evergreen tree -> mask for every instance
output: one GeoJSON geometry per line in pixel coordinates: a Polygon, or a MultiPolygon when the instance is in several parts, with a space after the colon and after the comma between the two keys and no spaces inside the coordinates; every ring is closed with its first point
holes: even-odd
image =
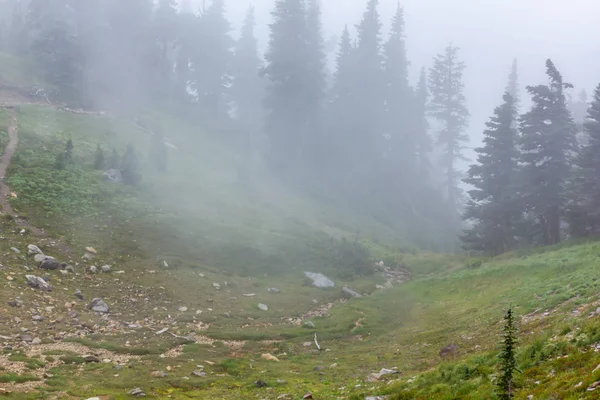
{"type": "Polygon", "coordinates": [[[179,37],[179,19],[177,13],[177,0],[159,0],[154,16],[153,24],[154,38],[157,46],[154,66],[155,82],[154,87],[157,94],[162,97],[168,96],[173,93],[174,75],[174,69],[177,41],[179,37]]]}
{"type": "Polygon", "coordinates": [[[574,200],[571,206],[570,225],[571,231],[574,236],[600,235],[600,84],[595,91],[588,114],[583,126],[586,137],[586,142],[576,160],[577,169],[574,187],[574,200]]]}
{"type": "Polygon", "coordinates": [[[94,169],[99,170],[103,170],[106,166],[106,161],[103,149],[100,145],[97,145],[97,148],[95,153],[94,164],[94,169]]]}
{"type": "Polygon", "coordinates": [[[265,56],[267,64],[264,72],[269,78],[265,100],[265,106],[268,112],[266,124],[266,131],[270,140],[270,162],[275,170],[288,175],[301,170],[302,153],[307,129],[307,108],[311,106],[306,103],[306,95],[304,91],[307,79],[307,73],[310,69],[308,65],[306,34],[306,14],[303,0],[277,0],[272,15],[274,20],[270,25],[270,37],[268,50],[265,56]]]}
{"type": "Polygon", "coordinates": [[[517,118],[515,99],[508,92],[503,97],[504,103],[495,109],[493,117],[486,124],[487,128],[484,132],[483,147],[476,149],[478,155],[477,164],[471,165],[468,171],[468,176],[464,181],[474,187],[469,193],[470,197],[464,215],[464,219],[474,224],[462,238],[465,243],[465,248],[494,255],[501,254],[514,248],[516,244],[517,229],[522,213],[519,203],[519,198],[516,194],[518,189],[517,178],[519,173],[518,158],[518,133],[514,126],[517,118]]]}
{"type": "Polygon", "coordinates": [[[571,162],[575,148],[575,125],[567,108],[564,90],[572,85],[564,83],[562,77],[550,59],[546,61],[546,70],[549,80],[549,85],[528,86],[527,91],[531,95],[533,104],[532,109],[521,117],[520,128],[522,134],[521,147],[521,161],[523,165],[523,179],[521,191],[533,229],[526,236],[531,237],[538,243],[546,245],[557,244],[561,239],[561,223],[567,201],[567,186],[571,171],[571,162]]]}
{"type": "Polygon", "coordinates": [[[213,0],[208,8],[202,10],[202,14],[197,20],[196,39],[191,58],[193,66],[193,87],[196,91],[201,108],[209,116],[219,119],[224,115],[224,96],[230,83],[230,71],[234,42],[229,33],[231,29],[230,24],[225,15],[225,0],[213,0]]]}
{"type": "Polygon", "coordinates": [[[416,119],[415,129],[416,143],[416,154],[418,173],[418,177],[428,177],[431,167],[429,159],[429,155],[433,149],[432,142],[428,132],[429,128],[427,117],[428,92],[427,85],[427,76],[424,67],[421,71],[420,78],[415,93],[414,106],[415,110],[414,115],[416,119]]]}
{"type": "Polygon", "coordinates": [[[56,158],[55,167],[60,170],[64,169],[73,162],[73,157],[72,155],[74,146],[72,141],[70,138],[66,143],[64,151],[58,154],[56,158]]]}
{"type": "Polygon", "coordinates": [[[414,95],[408,81],[408,74],[409,62],[406,55],[404,11],[402,7],[398,4],[396,13],[393,17],[389,39],[384,45],[384,64],[383,77],[385,81],[386,126],[384,131],[390,135],[392,158],[393,175],[402,175],[401,183],[404,191],[409,183],[413,181],[414,174],[417,170],[417,130],[414,124],[414,95]]]}
{"type": "Polygon", "coordinates": [[[263,98],[264,94],[264,84],[262,79],[259,75],[259,71],[262,65],[262,61],[259,55],[258,47],[258,43],[254,33],[256,24],[254,7],[250,7],[248,11],[244,22],[242,26],[240,37],[236,44],[234,55],[234,61],[232,66],[233,80],[230,92],[231,97],[235,105],[237,113],[237,117],[246,132],[250,135],[258,131],[262,125],[263,117],[263,110],[259,100],[263,98]]]}
{"type": "Polygon", "coordinates": [[[496,394],[498,399],[503,400],[510,400],[514,394],[514,382],[513,375],[518,371],[515,357],[518,340],[517,336],[518,334],[513,310],[511,305],[505,312],[503,330],[501,336],[501,350],[498,356],[500,373],[496,385],[496,394]]]}
{"type": "Polygon", "coordinates": [[[129,144],[123,157],[120,168],[124,183],[132,186],[138,185],[141,181],[140,165],[133,145],[129,144]]]}
{"type": "Polygon", "coordinates": [[[468,141],[468,137],[464,132],[467,127],[469,114],[464,93],[463,75],[465,66],[458,58],[459,48],[449,45],[442,54],[437,55],[434,59],[434,64],[430,71],[429,80],[431,97],[430,102],[430,115],[441,123],[442,127],[439,133],[438,142],[442,147],[443,151],[442,158],[442,165],[444,170],[446,191],[451,208],[457,212],[460,204],[461,191],[458,186],[460,179],[460,173],[457,169],[456,162],[465,158],[462,154],[464,143],[468,141]]]}
{"type": "Polygon", "coordinates": [[[518,63],[516,58],[513,62],[509,76],[509,80],[505,92],[509,93],[513,98],[517,111],[519,106],[520,98],[519,78],[518,69],[518,63]]]}

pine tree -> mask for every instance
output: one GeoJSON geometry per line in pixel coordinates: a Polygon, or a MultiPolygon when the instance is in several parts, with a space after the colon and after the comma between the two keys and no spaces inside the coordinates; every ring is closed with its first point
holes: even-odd
{"type": "Polygon", "coordinates": [[[123,157],[120,168],[124,183],[132,186],[138,185],[141,181],[140,165],[133,145],[129,144],[123,157]]]}
{"type": "Polygon", "coordinates": [[[179,37],[179,19],[177,13],[177,0],[159,0],[154,16],[153,23],[153,34],[157,46],[154,66],[155,84],[154,86],[156,94],[162,98],[173,93],[174,76],[173,67],[175,61],[177,41],[179,37]]]}
{"type": "Polygon", "coordinates": [[[569,220],[571,231],[574,236],[595,236],[600,234],[600,85],[598,85],[594,94],[591,105],[588,110],[588,114],[583,126],[586,137],[586,142],[576,160],[577,171],[575,176],[574,189],[574,197],[569,220]]]}
{"type": "Polygon", "coordinates": [[[267,65],[264,71],[269,80],[265,100],[265,106],[268,113],[266,124],[266,131],[270,140],[270,162],[275,170],[288,175],[297,173],[301,169],[302,153],[307,127],[307,107],[304,86],[306,84],[308,67],[307,62],[306,25],[306,14],[303,0],[278,0],[272,13],[273,21],[270,25],[270,36],[268,49],[265,57],[267,65]]]}
{"type": "Polygon", "coordinates": [[[514,382],[513,375],[518,372],[515,355],[516,355],[516,347],[518,343],[518,332],[512,306],[505,311],[503,330],[501,336],[501,350],[498,355],[499,365],[499,376],[496,383],[496,394],[498,399],[503,400],[510,400],[514,394],[514,382]]]}
{"type": "Polygon", "coordinates": [[[513,62],[509,76],[509,80],[505,92],[510,94],[513,98],[517,111],[519,106],[520,98],[519,78],[518,69],[518,63],[516,58],[513,62]]]}
{"type": "Polygon", "coordinates": [[[520,221],[522,213],[516,193],[518,188],[517,181],[519,174],[518,157],[518,134],[515,123],[517,119],[515,100],[508,92],[503,97],[504,103],[495,109],[493,117],[486,124],[487,128],[484,132],[483,147],[476,149],[478,155],[477,164],[471,165],[468,171],[468,176],[464,181],[474,187],[469,193],[470,198],[464,214],[464,219],[474,224],[462,238],[466,249],[494,255],[501,254],[514,248],[516,244],[517,227],[520,221]]]}
{"type": "Polygon", "coordinates": [[[431,116],[443,124],[439,134],[438,143],[443,148],[442,163],[446,180],[446,192],[451,208],[457,213],[460,203],[461,192],[458,185],[460,180],[460,173],[457,169],[456,164],[458,160],[465,159],[461,152],[464,148],[464,143],[468,141],[468,137],[464,132],[467,127],[469,114],[464,93],[463,75],[465,66],[458,58],[459,48],[449,45],[442,54],[437,55],[434,59],[434,64],[430,71],[429,80],[431,97],[429,106],[431,116]]]}
{"type": "Polygon", "coordinates": [[[433,149],[431,138],[428,133],[429,129],[429,125],[427,117],[428,92],[427,85],[427,76],[424,67],[421,71],[420,78],[415,92],[414,107],[415,111],[413,116],[416,120],[415,126],[416,146],[416,154],[418,173],[418,177],[425,177],[429,176],[431,165],[429,155],[433,149]]]}
{"type": "Polygon", "coordinates": [[[262,124],[264,113],[260,101],[264,95],[264,85],[263,80],[259,75],[259,71],[262,65],[262,61],[259,55],[258,47],[258,43],[254,33],[256,24],[254,7],[250,7],[248,11],[242,27],[240,37],[236,44],[234,55],[234,61],[232,65],[233,80],[230,92],[231,98],[235,104],[237,117],[246,132],[250,135],[259,131],[262,124]]]}
{"type": "Polygon", "coordinates": [[[567,108],[564,90],[573,86],[562,81],[564,80],[550,59],[546,61],[546,70],[549,80],[549,85],[528,86],[527,90],[532,98],[533,105],[530,111],[521,116],[520,129],[522,134],[521,147],[521,161],[523,165],[523,179],[521,191],[528,215],[532,223],[532,231],[527,233],[537,243],[548,245],[559,243],[561,239],[561,224],[567,201],[567,186],[571,171],[572,156],[576,149],[575,135],[576,131],[574,123],[567,108]]]}
{"type": "Polygon", "coordinates": [[[55,163],[55,167],[60,170],[64,169],[73,162],[73,155],[72,155],[74,147],[71,138],[66,143],[64,151],[57,155],[55,163]]]}
{"type": "Polygon", "coordinates": [[[384,131],[390,135],[392,173],[394,177],[401,175],[401,183],[404,191],[408,183],[413,181],[414,174],[417,170],[417,130],[414,124],[415,120],[413,107],[414,99],[414,93],[408,82],[408,73],[409,63],[406,52],[404,12],[402,7],[398,4],[397,10],[392,20],[391,30],[389,38],[384,45],[384,62],[383,77],[385,81],[386,126],[384,131]]]}
{"type": "Polygon", "coordinates": [[[100,145],[97,145],[97,148],[95,153],[94,164],[94,169],[99,170],[103,170],[106,166],[106,161],[103,149],[100,145]]]}
{"type": "Polygon", "coordinates": [[[208,116],[214,117],[218,120],[225,116],[224,97],[226,90],[230,83],[230,71],[234,42],[230,35],[231,27],[225,15],[225,0],[213,0],[197,20],[196,38],[191,59],[193,66],[193,87],[196,91],[200,105],[208,116]]]}

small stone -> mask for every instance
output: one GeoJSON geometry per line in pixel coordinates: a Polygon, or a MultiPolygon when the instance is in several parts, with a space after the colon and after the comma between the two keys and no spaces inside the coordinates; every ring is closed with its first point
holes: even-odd
{"type": "Polygon", "coordinates": [[[291,399],[291,396],[288,394],[282,394],[277,397],[277,400],[280,400],[291,399]]]}
{"type": "Polygon", "coordinates": [[[207,373],[203,371],[199,370],[195,370],[190,374],[197,377],[206,377],[207,375],[207,373]]]}
{"type": "Polygon", "coordinates": [[[266,353],[261,355],[261,358],[268,361],[272,361],[279,362],[280,360],[276,357],[269,353],[266,353]]]}
{"type": "Polygon", "coordinates": [[[88,268],[88,272],[89,272],[93,274],[97,274],[98,272],[98,268],[95,266],[93,265],[88,268]]]}
{"type": "Polygon", "coordinates": [[[262,380],[259,380],[255,382],[255,386],[258,388],[268,387],[266,386],[268,386],[266,382],[262,380]]]}
{"type": "Polygon", "coordinates": [[[67,315],[71,318],[74,319],[76,319],[78,317],[78,313],[76,311],[72,310],[70,311],[69,311],[67,315]]]}
{"type": "Polygon", "coordinates": [[[82,293],[78,288],[74,293],[75,297],[79,298],[77,299],[83,300],[84,298],[82,293]]]}
{"type": "Polygon", "coordinates": [[[31,244],[30,244],[26,247],[28,247],[28,255],[30,256],[39,254],[43,254],[43,253],[39,247],[35,245],[31,244]]]}
{"type": "Polygon", "coordinates": [[[268,311],[268,306],[262,303],[259,303],[258,306],[259,309],[263,311],[268,311]]]}
{"type": "Polygon", "coordinates": [[[51,306],[48,306],[44,308],[47,313],[52,313],[54,311],[55,307],[51,306]]]}
{"type": "Polygon", "coordinates": [[[18,249],[14,247],[11,247],[11,249],[14,253],[19,254],[22,252],[18,249]]]}
{"type": "Polygon", "coordinates": [[[213,288],[214,288],[218,290],[222,287],[221,286],[219,283],[214,283],[212,284],[213,288]]]}
{"type": "Polygon", "coordinates": [[[312,393],[309,393],[305,395],[304,394],[303,399],[313,399],[313,397],[312,393]]]}
{"type": "Polygon", "coordinates": [[[332,364],[331,363],[330,368],[337,368],[338,366],[338,364],[336,363],[332,364]]]}
{"type": "Polygon", "coordinates": [[[38,263],[40,263],[47,257],[42,253],[36,253],[34,257],[34,261],[38,263]]]}
{"type": "Polygon", "coordinates": [[[72,273],[75,273],[75,270],[73,266],[71,265],[67,265],[64,267],[64,271],[72,273]]]}
{"type": "Polygon", "coordinates": [[[95,312],[103,313],[107,313],[109,312],[109,308],[105,302],[102,299],[98,298],[94,298],[88,307],[90,309],[95,312]]]}
{"type": "Polygon", "coordinates": [[[272,287],[274,288],[268,288],[268,292],[273,293],[280,293],[281,291],[280,289],[276,288],[272,287]]]}
{"type": "Polygon", "coordinates": [[[33,338],[28,334],[21,334],[20,337],[23,342],[31,343],[33,340],[33,338]]]}
{"type": "Polygon", "coordinates": [[[86,252],[94,254],[98,254],[97,253],[96,249],[90,246],[85,248],[86,252]]]}
{"type": "Polygon", "coordinates": [[[164,378],[168,376],[168,374],[162,371],[153,371],[151,374],[152,377],[160,378],[164,378]]]}
{"type": "Polygon", "coordinates": [[[44,320],[44,318],[40,315],[34,315],[33,317],[32,315],[32,320],[36,322],[40,322],[44,320]]]}
{"type": "Polygon", "coordinates": [[[42,342],[40,338],[34,338],[31,342],[32,345],[40,345],[42,342]]]}
{"type": "Polygon", "coordinates": [[[82,259],[90,261],[94,258],[94,254],[90,253],[91,252],[86,252],[82,257],[82,259]]]}
{"type": "Polygon", "coordinates": [[[45,270],[58,270],[62,268],[61,264],[54,258],[49,256],[45,256],[45,257],[40,263],[38,267],[39,268],[45,270]]]}
{"type": "Polygon", "coordinates": [[[185,312],[189,309],[187,307],[183,306],[181,307],[179,307],[178,311],[181,312],[185,312]]]}
{"type": "Polygon", "coordinates": [[[49,292],[52,291],[52,286],[45,280],[39,277],[32,275],[26,275],[27,284],[31,287],[34,288],[49,292]]]}
{"type": "Polygon", "coordinates": [[[134,396],[146,396],[144,392],[138,387],[139,388],[135,388],[129,391],[128,394],[134,396]]]}
{"type": "Polygon", "coordinates": [[[104,266],[100,266],[102,267],[100,268],[103,273],[110,273],[111,269],[111,266],[109,265],[102,265],[104,266]]]}
{"type": "Polygon", "coordinates": [[[84,354],[83,359],[86,363],[99,363],[100,361],[100,360],[97,356],[93,355],[85,355],[84,354]]]}
{"type": "Polygon", "coordinates": [[[315,324],[311,321],[305,321],[303,325],[305,327],[309,328],[314,329],[316,328],[315,324]]]}

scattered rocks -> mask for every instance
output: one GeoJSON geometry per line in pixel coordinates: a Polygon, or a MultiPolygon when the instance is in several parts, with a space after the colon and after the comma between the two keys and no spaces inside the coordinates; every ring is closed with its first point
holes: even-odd
{"type": "Polygon", "coordinates": [[[269,353],[266,353],[261,355],[261,358],[268,361],[272,361],[279,362],[280,360],[276,357],[269,353]]]}
{"type": "Polygon", "coordinates": [[[78,298],[80,300],[84,300],[84,298],[82,292],[78,289],[74,292],[74,296],[78,298]]]}
{"type": "Polygon", "coordinates": [[[221,286],[219,283],[213,283],[212,285],[216,290],[220,290],[221,286]]]}
{"type": "Polygon", "coordinates": [[[100,268],[103,273],[110,273],[111,269],[111,266],[109,265],[102,265],[104,266],[100,266],[102,267],[100,268]]]}
{"type": "Polygon", "coordinates": [[[45,270],[57,270],[62,268],[61,264],[54,258],[46,255],[39,265],[38,268],[45,270]]]}
{"type": "Polygon", "coordinates": [[[52,291],[52,286],[43,279],[39,277],[32,275],[26,275],[27,284],[31,287],[34,288],[44,291],[48,291],[48,292],[52,291]]]}
{"type": "Polygon", "coordinates": [[[94,298],[91,302],[88,308],[95,312],[102,313],[107,313],[109,312],[109,308],[108,306],[102,299],[98,298],[94,298]]]}
{"type": "Polygon", "coordinates": [[[307,272],[303,274],[308,278],[312,280],[312,285],[321,288],[335,287],[335,283],[324,275],[319,273],[307,272]]]}
{"type": "Polygon", "coordinates": [[[23,303],[21,300],[17,299],[7,302],[10,307],[18,308],[22,307],[23,303]]]}
{"type": "Polygon", "coordinates": [[[168,374],[163,371],[153,371],[151,374],[152,377],[159,378],[163,378],[168,377],[168,374]]]}
{"type": "Polygon", "coordinates": [[[259,303],[257,307],[259,307],[257,308],[263,311],[267,311],[269,310],[268,306],[262,303],[259,303]]]}
{"type": "Polygon", "coordinates": [[[363,297],[361,294],[355,291],[349,287],[345,286],[342,288],[342,292],[351,296],[352,297],[359,298],[363,297]]]}
{"type": "Polygon", "coordinates": [[[143,397],[141,396],[146,396],[144,392],[138,387],[133,389],[128,392],[129,395],[143,397]]]}
{"type": "Polygon", "coordinates": [[[206,377],[207,375],[207,373],[201,370],[194,370],[191,374],[192,376],[201,377],[206,377]]]}
{"type": "Polygon", "coordinates": [[[281,292],[281,290],[277,288],[273,287],[272,288],[268,288],[268,292],[272,293],[276,293],[277,294],[281,292]]]}

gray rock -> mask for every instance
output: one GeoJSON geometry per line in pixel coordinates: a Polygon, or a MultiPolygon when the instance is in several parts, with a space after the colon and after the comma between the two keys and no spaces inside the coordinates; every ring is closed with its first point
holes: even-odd
{"type": "Polygon", "coordinates": [[[38,267],[39,268],[45,270],[56,270],[61,269],[61,265],[55,258],[48,256],[46,256],[41,262],[38,267]]]}
{"type": "Polygon", "coordinates": [[[94,254],[90,252],[86,252],[82,257],[82,259],[90,261],[94,258],[94,254]]]}
{"type": "Polygon", "coordinates": [[[20,299],[16,299],[8,302],[8,305],[11,307],[19,308],[22,307],[23,303],[20,299]]]}
{"type": "Polygon", "coordinates": [[[185,312],[189,309],[187,307],[183,306],[181,307],[179,307],[178,311],[181,312],[185,312]]]}
{"type": "Polygon", "coordinates": [[[39,315],[34,315],[33,317],[32,315],[32,320],[36,322],[40,322],[44,320],[43,316],[39,315]]]}
{"type": "Polygon", "coordinates": [[[324,275],[319,273],[307,272],[304,273],[306,277],[312,280],[312,284],[317,287],[322,288],[335,287],[335,283],[324,275]]]}
{"type": "Polygon", "coordinates": [[[34,259],[35,262],[40,263],[47,257],[43,254],[35,254],[34,259]]]}
{"type": "Polygon", "coordinates": [[[30,343],[34,340],[33,339],[31,335],[27,334],[22,334],[21,333],[20,338],[23,342],[30,343]]]}
{"type": "Polygon", "coordinates": [[[94,298],[89,305],[88,308],[95,312],[102,313],[107,313],[109,312],[109,308],[108,306],[102,299],[98,298],[94,298]]]}
{"type": "Polygon", "coordinates": [[[14,247],[11,247],[11,249],[14,253],[19,254],[22,252],[18,249],[14,247]]]}
{"type": "Polygon", "coordinates": [[[77,299],[83,300],[84,298],[82,293],[78,288],[74,293],[75,297],[79,298],[77,299]]]}
{"type": "Polygon", "coordinates": [[[266,382],[262,380],[257,380],[259,381],[255,381],[255,385],[257,388],[261,388],[266,387],[268,386],[266,382]]]}
{"type": "Polygon", "coordinates": [[[34,338],[31,342],[32,345],[38,345],[42,344],[42,340],[39,338],[34,338]]]}
{"type": "Polygon", "coordinates": [[[75,273],[75,270],[73,266],[71,265],[67,265],[64,267],[64,271],[66,271],[71,273],[75,273]]]}
{"type": "Polygon", "coordinates": [[[305,321],[303,325],[305,327],[309,328],[314,329],[316,328],[315,324],[311,321],[305,321]]]}
{"type": "Polygon", "coordinates": [[[32,275],[26,275],[27,284],[31,287],[45,291],[49,291],[48,292],[52,291],[52,286],[43,279],[39,277],[32,275]]]}
{"type": "Polygon", "coordinates": [[[269,309],[267,305],[260,303],[259,302],[258,307],[259,309],[263,311],[268,311],[268,309],[269,309]]]}
{"type": "Polygon", "coordinates": [[[123,177],[121,171],[117,169],[109,169],[103,173],[103,177],[108,181],[114,183],[123,183],[123,177]]]}
{"type": "Polygon", "coordinates": [[[280,289],[276,288],[268,288],[268,292],[273,293],[280,293],[281,291],[280,289]]]}
{"type": "Polygon", "coordinates": [[[146,396],[144,392],[138,387],[139,388],[135,388],[129,391],[128,394],[133,396],[137,396],[141,397],[142,396],[146,396]]]}
{"type": "Polygon", "coordinates": [[[100,361],[100,360],[97,356],[93,355],[85,355],[84,354],[83,359],[86,363],[99,363],[100,361]]]}
{"type": "Polygon", "coordinates": [[[153,371],[151,374],[152,377],[161,378],[169,377],[168,376],[168,374],[163,371],[153,371]]]}
{"type": "Polygon", "coordinates": [[[39,247],[35,245],[31,244],[30,244],[26,247],[28,247],[28,254],[29,256],[38,255],[43,255],[43,253],[39,247]]]}
{"type": "Polygon", "coordinates": [[[356,298],[359,298],[364,297],[361,294],[355,291],[349,287],[345,286],[341,289],[344,293],[356,298]]]}
{"type": "Polygon", "coordinates": [[[93,274],[97,274],[98,272],[98,268],[95,266],[93,265],[88,268],[88,272],[89,272],[93,274]]]}
{"type": "Polygon", "coordinates": [[[109,273],[111,270],[111,266],[109,265],[102,265],[104,266],[100,266],[102,267],[100,268],[103,273],[109,273]]]}
{"type": "Polygon", "coordinates": [[[78,317],[78,313],[76,311],[72,310],[67,313],[67,314],[70,318],[75,319],[78,317]]]}
{"type": "Polygon", "coordinates": [[[194,370],[191,374],[191,375],[199,377],[206,377],[207,375],[207,373],[203,371],[199,370],[194,370]]]}

